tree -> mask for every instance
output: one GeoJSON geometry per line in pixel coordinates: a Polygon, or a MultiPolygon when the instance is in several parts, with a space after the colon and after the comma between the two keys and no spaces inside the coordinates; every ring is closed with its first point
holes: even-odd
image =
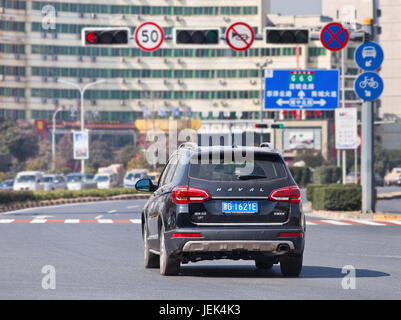
{"type": "Polygon", "coordinates": [[[120,149],[117,155],[116,160],[117,162],[123,164],[125,168],[126,168],[129,161],[133,158],[135,158],[139,150],[138,148],[132,145],[127,145],[120,149]]]}
{"type": "Polygon", "coordinates": [[[293,160],[294,163],[300,161],[304,161],[306,166],[309,167],[313,168],[321,166],[323,164],[324,160],[323,156],[319,153],[315,153],[310,151],[311,150],[298,150],[296,155],[293,160]]]}
{"type": "Polygon", "coordinates": [[[151,167],[147,161],[144,156],[143,153],[139,152],[138,152],[135,157],[132,158],[127,164],[127,170],[138,169],[146,168],[151,169],[153,168],[151,167]]]}
{"type": "Polygon", "coordinates": [[[91,165],[96,171],[100,167],[107,166],[111,164],[113,159],[113,156],[112,151],[110,147],[106,142],[98,140],[94,140],[90,145],[89,160],[90,167],[91,165]]]}
{"type": "Polygon", "coordinates": [[[34,131],[33,126],[28,122],[19,120],[16,125],[12,122],[8,121],[0,123],[0,138],[1,154],[10,154],[17,159],[19,163],[26,161],[28,158],[37,156],[39,149],[39,137],[38,133],[34,131]]]}

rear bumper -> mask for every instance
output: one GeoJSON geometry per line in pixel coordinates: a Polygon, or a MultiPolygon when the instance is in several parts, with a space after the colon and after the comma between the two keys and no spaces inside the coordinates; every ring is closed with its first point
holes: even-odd
{"type": "Polygon", "coordinates": [[[165,233],[166,248],[169,253],[177,255],[188,254],[195,256],[202,256],[209,253],[217,253],[221,254],[226,253],[246,256],[262,254],[272,256],[279,256],[287,253],[300,254],[304,251],[305,235],[303,230],[299,228],[255,229],[232,228],[204,229],[180,229],[176,230],[171,230],[165,233]],[[172,238],[172,234],[177,232],[182,233],[201,233],[202,238],[172,238]],[[302,233],[303,237],[280,237],[280,233],[302,233]],[[282,250],[283,246],[288,245],[287,250],[282,250]]]}

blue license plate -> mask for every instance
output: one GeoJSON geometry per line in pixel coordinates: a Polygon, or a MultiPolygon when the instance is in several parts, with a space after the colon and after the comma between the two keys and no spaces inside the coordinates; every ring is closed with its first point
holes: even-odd
{"type": "Polygon", "coordinates": [[[258,211],[258,205],[257,201],[222,201],[222,212],[225,213],[257,213],[258,211]]]}

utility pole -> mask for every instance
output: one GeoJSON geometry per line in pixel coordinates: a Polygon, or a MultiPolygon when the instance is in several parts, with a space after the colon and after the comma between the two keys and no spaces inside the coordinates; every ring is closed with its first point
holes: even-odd
{"type": "Polygon", "coordinates": [[[55,158],[56,150],[55,137],[56,125],[55,127],[56,117],[57,113],[63,110],[62,108],[58,108],[54,113],[52,117],[52,154],[52,167],[51,167],[54,172],[55,168],[55,158]]]}

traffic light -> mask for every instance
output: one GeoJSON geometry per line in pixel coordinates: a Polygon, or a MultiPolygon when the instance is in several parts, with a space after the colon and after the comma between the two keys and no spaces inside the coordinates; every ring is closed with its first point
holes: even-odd
{"type": "Polygon", "coordinates": [[[276,123],[277,124],[255,124],[255,128],[267,128],[278,129],[282,129],[284,128],[284,124],[280,124],[276,123]]]}
{"type": "Polygon", "coordinates": [[[130,35],[130,29],[126,27],[122,27],[118,28],[82,28],[82,42],[84,46],[91,45],[123,45],[129,43],[130,35]]]}
{"type": "Polygon", "coordinates": [[[265,42],[268,44],[309,44],[309,29],[292,29],[286,28],[267,27],[265,30],[265,42]]]}
{"type": "Polygon", "coordinates": [[[175,44],[184,45],[210,45],[219,44],[220,33],[220,29],[185,29],[187,28],[181,29],[174,29],[174,40],[175,44]]]}

